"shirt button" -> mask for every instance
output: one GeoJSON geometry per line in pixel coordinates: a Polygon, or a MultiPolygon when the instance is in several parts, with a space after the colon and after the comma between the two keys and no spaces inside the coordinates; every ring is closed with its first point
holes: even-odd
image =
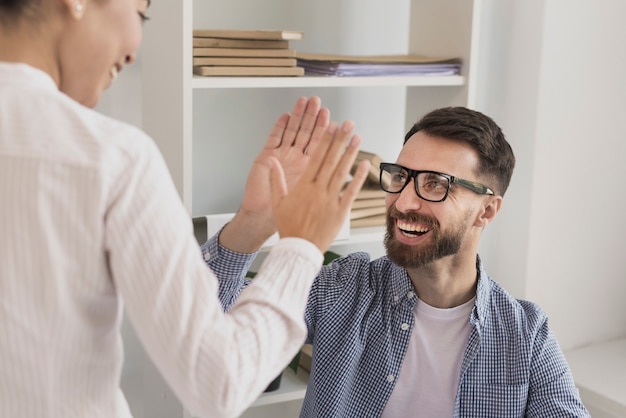
{"type": "Polygon", "coordinates": [[[410,299],[412,299],[414,296],[414,292],[410,291],[407,293],[407,297],[410,299]]]}
{"type": "Polygon", "coordinates": [[[387,381],[389,382],[393,382],[395,378],[394,375],[391,374],[387,376],[387,381]]]}
{"type": "Polygon", "coordinates": [[[396,302],[400,299],[399,298],[398,296],[394,296],[394,299],[393,297],[394,302],[396,302]]]}
{"type": "Polygon", "coordinates": [[[205,261],[209,261],[211,257],[211,254],[208,252],[207,251],[204,255],[204,259],[205,261]]]}
{"type": "Polygon", "coordinates": [[[404,330],[408,330],[409,328],[409,324],[405,323],[404,322],[401,326],[401,329],[404,330]]]}

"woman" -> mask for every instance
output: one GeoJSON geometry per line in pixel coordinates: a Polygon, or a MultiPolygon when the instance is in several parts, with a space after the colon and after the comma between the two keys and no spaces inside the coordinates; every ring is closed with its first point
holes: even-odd
{"type": "MultiPolygon", "coordinates": [[[[351,135],[352,123],[328,124],[328,111],[320,108],[319,98],[298,100],[291,115],[281,115],[251,170],[239,213],[222,231],[213,256],[236,259],[242,253],[255,251],[277,229],[282,238],[271,251],[253,284],[226,316],[216,297],[216,279],[201,259],[189,218],[178,197],[166,167],[153,142],[143,132],[90,110],[124,66],[134,61],[149,0],[0,0],[0,300],[0,417],[126,417],[131,416],[119,386],[123,350],[119,331],[123,306],[143,345],[169,384],[190,411],[200,416],[235,416],[241,413],[282,369],[304,341],[303,311],[310,284],[322,263],[322,254],[333,240],[366,176],[367,165],[361,165],[350,186],[342,192],[343,182],[356,155],[361,138],[351,135]]],[[[243,268],[217,274],[243,275],[243,268]]]]}

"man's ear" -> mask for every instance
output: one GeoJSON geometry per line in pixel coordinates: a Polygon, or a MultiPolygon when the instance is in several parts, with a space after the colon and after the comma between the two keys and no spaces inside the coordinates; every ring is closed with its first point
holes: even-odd
{"type": "Polygon", "coordinates": [[[501,207],[502,203],[502,196],[488,196],[485,200],[480,212],[478,214],[475,225],[476,226],[484,228],[485,227],[494,220],[501,207]]]}

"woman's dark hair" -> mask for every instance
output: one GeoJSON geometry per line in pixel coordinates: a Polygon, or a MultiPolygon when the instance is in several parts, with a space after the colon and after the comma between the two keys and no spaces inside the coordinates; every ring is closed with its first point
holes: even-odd
{"type": "Polygon", "coordinates": [[[511,147],[500,128],[491,118],[479,112],[463,107],[446,107],[430,112],[412,126],[405,136],[404,143],[408,141],[410,137],[418,131],[422,131],[430,136],[440,137],[469,144],[478,153],[480,162],[477,171],[477,175],[484,177],[495,184],[487,184],[498,194],[503,196],[508,188],[515,164],[515,158],[511,147]]]}
{"type": "Polygon", "coordinates": [[[16,24],[19,18],[34,16],[39,8],[42,0],[0,0],[0,25],[7,27],[16,24]]]}
{"type": "Polygon", "coordinates": [[[3,14],[16,16],[20,14],[20,11],[31,1],[25,0],[26,1],[20,0],[0,0],[0,10],[3,14]]]}

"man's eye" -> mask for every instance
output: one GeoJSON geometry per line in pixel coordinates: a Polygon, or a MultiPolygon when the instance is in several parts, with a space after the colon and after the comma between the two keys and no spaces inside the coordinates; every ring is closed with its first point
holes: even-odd
{"type": "Polygon", "coordinates": [[[442,179],[430,178],[432,179],[429,179],[423,183],[423,188],[426,190],[431,191],[435,191],[443,189],[445,189],[447,185],[447,182],[442,179]]]}
{"type": "Polygon", "coordinates": [[[393,173],[391,177],[391,181],[395,183],[404,183],[406,180],[406,175],[402,173],[393,173]]]}

